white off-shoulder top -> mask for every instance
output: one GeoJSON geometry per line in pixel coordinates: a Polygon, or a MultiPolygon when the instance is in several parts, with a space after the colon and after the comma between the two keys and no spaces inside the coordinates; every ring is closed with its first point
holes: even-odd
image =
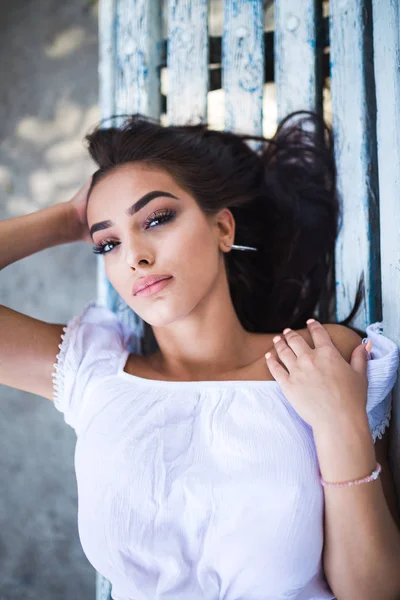
{"type": "MultiPolygon", "coordinates": [[[[277,381],[222,381],[170,382],[146,379],[123,372],[133,334],[108,308],[92,302],[65,327],[54,372],[54,404],[77,434],[75,461],[78,496],[78,530],[84,552],[95,569],[111,582],[113,600],[332,600],[334,596],[325,579],[322,566],[324,493],[319,478],[319,466],[311,427],[301,419],[284,395],[277,381]]],[[[367,335],[373,341],[372,358],[367,364],[369,386],[367,410],[373,440],[381,436],[390,421],[391,391],[396,379],[399,357],[398,347],[382,334],[381,323],[373,323],[367,329],[367,335]]]]}

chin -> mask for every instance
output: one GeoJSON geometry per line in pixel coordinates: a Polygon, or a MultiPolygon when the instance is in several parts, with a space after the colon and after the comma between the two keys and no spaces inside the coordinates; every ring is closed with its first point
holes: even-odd
{"type": "Polygon", "coordinates": [[[162,306],[155,305],[147,311],[143,311],[142,314],[137,313],[145,322],[154,327],[166,327],[174,323],[177,323],[185,318],[194,310],[195,306],[191,306],[185,309],[180,301],[179,307],[167,306],[167,302],[162,306]]]}
{"type": "Polygon", "coordinates": [[[174,315],[159,315],[153,314],[148,316],[141,316],[142,319],[148,324],[153,327],[159,328],[168,326],[177,321],[180,316],[174,315]]]}

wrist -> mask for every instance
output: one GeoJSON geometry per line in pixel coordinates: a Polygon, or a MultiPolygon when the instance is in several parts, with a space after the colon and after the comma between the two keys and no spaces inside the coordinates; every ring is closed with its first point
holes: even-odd
{"type": "Polygon", "coordinates": [[[375,469],[377,461],[373,441],[368,422],[367,413],[359,418],[354,417],[351,421],[334,423],[329,427],[314,433],[314,437],[321,475],[324,480],[334,482],[347,481],[367,476],[375,469]]]}
{"type": "Polygon", "coordinates": [[[64,215],[65,228],[66,242],[70,242],[83,241],[83,237],[85,229],[84,225],[81,221],[78,213],[75,206],[69,201],[59,204],[60,210],[64,215]]]}
{"type": "Polygon", "coordinates": [[[371,435],[369,425],[368,416],[365,408],[354,412],[348,412],[342,415],[338,415],[333,419],[328,422],[322,424],[317,428],[313,428],[313,434],[315,438],[320,438],[320,439],[331,436],[342,435],[345,433],[356,432],[360,435],[371,435]]]}
{"type": "Polygon", "coordinates": [[[68,203],[59,203],[29,214],[11,218],[0,221],[0,270],[13,263],[33,254],[54,246],[80,240],[82,231],[68,203]]]}

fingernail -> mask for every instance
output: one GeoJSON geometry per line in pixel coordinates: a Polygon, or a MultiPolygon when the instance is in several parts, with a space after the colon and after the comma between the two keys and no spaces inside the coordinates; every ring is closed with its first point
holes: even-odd
{"type": "Polygon", "coordinates": [[[306,324],[310,324],[316,321],[315,320],[315,319],[308,319],[306,322],[306,324]]]}
{"type": "Polygon", "coordinates": [[[368,361],[371,357],[371,353],[372,345],[373,345],[371,340],[367,340],[369,341],[365,344],[365,350],[367,357],[368,361]]]}

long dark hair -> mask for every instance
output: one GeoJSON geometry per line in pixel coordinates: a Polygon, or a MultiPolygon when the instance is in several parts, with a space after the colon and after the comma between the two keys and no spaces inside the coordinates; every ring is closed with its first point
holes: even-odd
{"type": "MultiPolygon", "coordinates": [[[[161,126],[159,122],[140,115],[131,115],[118,127],[103,128],[99,126],[85,137],[89,153],[100,168],[94,174],[90,191],[110,171],[122,163],[141,162],[165,171],[173,177],[181,187],[191,194],[205,213],[214,214],[227,206],[236,220],[235,243],[256,247],[258,251],[224,253],[224,257],[232,300],[239,319],[247,331],[263,333],[279,332],[285,327],[296,329],[306,328],[306,320],[313,316],[324,322],[333,322],[335,292],[334,253],[339,224],[340,208],[337,191],[332,132],[320,116],[310,111],[299,111],[291,114],[282,121],[272,139],[212,130],[205,125],[161,126]]],[[[349,316],[339,323],[346,325],[356,316],[363,296],[363,281],[360,280],[353,308],[349,316]]]]}

